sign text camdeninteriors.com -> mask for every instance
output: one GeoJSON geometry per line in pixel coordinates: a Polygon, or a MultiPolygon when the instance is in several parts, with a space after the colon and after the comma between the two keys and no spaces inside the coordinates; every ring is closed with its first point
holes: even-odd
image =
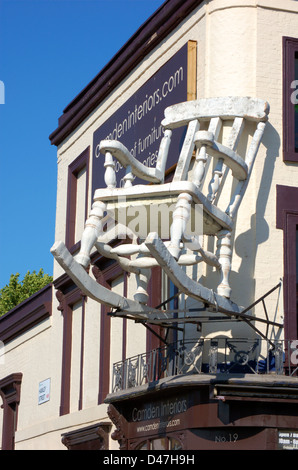
{"type": "MultiPolygon", "coordinates": [[[[155,166],[159,147],[163,132],[161,122],[164,116],[164,109],[168,106],[187,100],[187,78],[188,44],[186,44],[167,62],[100,127],[93,134],[93,162],[92,195],[96,189],[105,187],[104,178],[104,157],[99,151],[99,144],[102,139],[117,140],[127,147],[127,148],[134,157],[145,165],[151,167],[155,166]]],[[[167,169],[177,162],[185,129],[181,128],[173,133],[171,148],[167,164],[167,169]]],[[[115,167],[118,187],[121,187],[125,171],[117,160],[115,167]]]]}

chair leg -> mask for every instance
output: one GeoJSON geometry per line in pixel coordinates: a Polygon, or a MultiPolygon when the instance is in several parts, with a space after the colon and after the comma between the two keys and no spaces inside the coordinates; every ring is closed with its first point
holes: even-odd
{"type": "Polygon", "coordinates": [[[89,217],[86,222],[84,231],[82,236],[80,252],[75,256],[75,260],[85,268],[90,264],[90,253],[99,236],[102,231],[103,227],[102,220],[104,216],[106,209],[106,204],[100,201],[95,201],[92,206],[89,217]]]}
{"type": "Polygon", "coordinates": [[[232,250],[231,247],[231,232],[225,230],[221,230],[217,235],[218,239],[217,244],[217,254],[219,262],[221,266],[220,273],[221,271],[221,279],[217,289],[218,294],[227,298],[230,298],[231,294],[231,289],[229,283],[229,277],[231,269],[232,250]]]}
{"type": "Polygon", "coordinates": [[[191,206],[192,198],[188,193],[181,193],[178,197],[175,209],[173,213],[173,220],[170,231],[171,241],[168,247],[168,249],[172,256],[177,260],[179,256],[180,248],[180,243],[190,217],[191,206]]]}

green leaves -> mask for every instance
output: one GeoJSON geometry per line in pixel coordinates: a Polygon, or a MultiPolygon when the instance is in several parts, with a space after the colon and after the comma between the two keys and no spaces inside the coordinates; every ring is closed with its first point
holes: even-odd
{"type": "Polygon", "coordinates": [[[9,284],[4,287],[0,290],[0,317],[36,292],[44,287],[51,282],[52,282],[53,278],[44,272],[41,268],[37,274],[35,270],[31,273],[28,271],[21,282],[19,279],[20,273],[10,275],[10,279],[9,284]]]}

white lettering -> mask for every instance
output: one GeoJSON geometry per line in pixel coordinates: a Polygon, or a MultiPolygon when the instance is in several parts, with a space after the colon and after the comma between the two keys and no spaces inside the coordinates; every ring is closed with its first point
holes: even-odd
{"type": "Polygon", "coordinates": [[[0,365],[4,365],[5,351],[4,343],[1,340],[0,342],[0,365]]]}

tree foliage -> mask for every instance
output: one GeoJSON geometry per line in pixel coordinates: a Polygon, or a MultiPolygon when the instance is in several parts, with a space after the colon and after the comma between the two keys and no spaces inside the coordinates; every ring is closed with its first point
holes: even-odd
{"type": "Polygon", "coordinates": [[[52,282],[53,278],[44,272],[41,268],[37,274],[35,270],[31,273],[28,271],[21,282],[19,279],[20,275],[19,273],[11,275],[9,283],[0,290],[0,317],[16,306],[44,287],[51,282],[52,282]]]}

